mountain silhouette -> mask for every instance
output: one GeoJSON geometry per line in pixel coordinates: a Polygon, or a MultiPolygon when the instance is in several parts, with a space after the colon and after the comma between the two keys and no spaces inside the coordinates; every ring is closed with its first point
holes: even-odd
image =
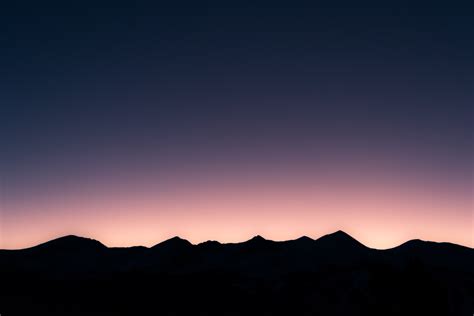
{"type": "Polygon", "coordinates": [[[203,247],[220,247],[218,246],[223,245],[219,242],[214,240],[209,240],[204,242],[203,242],[199,244],[198,245],[198,246],[203,247]]]}
{"type": "Polygon", "coordinates": [[[233,244],[241,248],[249,249],[254,250],[267,250],[267,249],[272,247],[275,243],[274,241],[268,240],[259,235],[256,235],[250,239],[241,243],[233,244]]]}
{"type": "Polygon", "coordinates": [[[158,249],[177,250],[181,250],[189,248],[193,245],[188,241],[177,236],[176,236],[155,245],[151,248],[154,249],[158,249]]]}
{"type": "Polygon", "coordinates": [[[474,250],[460,245],[413,240],[387,250],[375,250],[367,247],[343,231],[338,231],[315,240],[306,236],[287,241],[271,241],[258,235],[244,242],[228,244],[210,241],[195,245],[179,237],[174,237],[150,247],[108,248],[97,240],[73,236],[65,236],[30,248],[18,250],[0,250],[0,310],[7,315],[139,315],[145,314],[176,315],[389,315],[471,315],[474,307],[474,250]]]}
{"type": "Polygon", "coordinates": [[[356,246],[365,246],[363,245],[351,236],[343,231],[340,230],[333,233],[325,235],[315,241],[321,244],[325,243],[331,246],[337,247],[356,246]]]}
{"type": "Polygon", "coordinates": [[[315,240],[307,236],[303,236],[296,239],[292,241],[297,242],[301,244],[312,244],[316,241],[315,240]]]}
{"type": "Polygon", "coordinates": [[[243,243],[250,244],[260,244],[268,242],[268,240],[267,240],[261,236],[260,235],[256,235],[249,240],[243,243]]]}
{"type": "Polygon", "coordinates": [[[106,249],[107,247],[98,241],[93,239],[81,237],[73,235],[69,235],[67,236],[61,237],[41,244],[28,249],[34,251],[63,252],[94,251],[106,249]]]}

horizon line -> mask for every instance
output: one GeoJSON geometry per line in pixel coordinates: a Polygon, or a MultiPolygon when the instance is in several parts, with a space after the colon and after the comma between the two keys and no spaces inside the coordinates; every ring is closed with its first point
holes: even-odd
{"type": "Polygon", "coordinates": [[[139,245],[125,246],[109,246],[97,239],[73,234],[62,235],[28,247],[20,248],[0,248],[0,251],[5,250],[10,251],[31,249],[54,241],[72,237],[75,238],[83,239],[97,242],[109,249],[120,248],[133,248],[140,247],[149,249],[166,242],[174,239],[178,239],[187,242],[192,246],[196,246],[208,242],[216,242],[222,245],[230,245],[241,244],[252,240],[256,238],[260,238],[266,241],[278,243],[294,241],[304,238],[308,238],[312,241],[317,241],[325,237],[332,236],[337,234],[346,236],[358,243],[369,249],[378,250],[387,250],[396,248],[413,241],[417,241],[440,244],[449,244],[472,249],[474,248],[466,245],[445,241],[434,241],[417,238],[409,239],[395,246],[386,248],[376,248],[367,246],[351,235],[342,230],[338,230],[331,233],[321,235],[317,238],[313,238],[309,236],[305,235],[293,239],[277,240],[268,239],[259,234],[255,235],[248,239],[238,242],[223,242],[213,239],[206,240],[198,243],[193,243],[188,240],[177,235],[163,240],[150,246],[139,245]]]}

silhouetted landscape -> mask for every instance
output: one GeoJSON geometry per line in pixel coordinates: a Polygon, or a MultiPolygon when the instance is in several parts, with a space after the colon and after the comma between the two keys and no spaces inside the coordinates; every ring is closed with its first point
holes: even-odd
{"type": "Polygon", "coordinates": [[[223,244],[216,241],[209,241],[196,245],[176,236],[152,247],[110,248],[95,240],[74,236],[61,237],[28,249],[0,251],[0,312],[2,316],[17,315],[468,315],[472,315],[474,304],[474,249],[454,244],[412,240],[392,249],[378,250],[368,248],[341,230],[314,240],[305,236],[295,240],[276,242],[257,236],[243,243],[223,244]]]}
{"type": "Polygon", "coordinates": [[[193,1],[48,1],[1,1],[0,15],[0,316],[147,316],[156,315],[329,316],[474,316],[473,128],[474,124],[474,1],[193,1]]]}

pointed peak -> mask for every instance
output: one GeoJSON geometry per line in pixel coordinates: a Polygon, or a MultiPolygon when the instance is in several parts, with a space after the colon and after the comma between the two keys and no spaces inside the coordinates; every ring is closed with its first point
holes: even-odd
{"type": "Polygon", "coordinates": [[[173,236],[175,237],[172,237],[164,241],[188,241],[178,236],[173,236]]]}
{"type": "Polygon", "coordinates": [[[192,244],[189,241],[178,236],[174,236],[174,237],[168,239],[162,242],[161,244],[168,243],[175,243],[188,244],[192,244]]]}
{"type": "Polygon", "coordinates": [[[276,244],[276,242],[271,240],[266,239],[260,235],[257,235],[252,238],[242,243],[239,244],[244,245],[245,245],[253,247],[265,247],[271,244],[276,244]]]}
{"type": "Polygon", "coordinates": [[[243,247],[244,249],[264,251],[265,250],[269,248],[267,247],[273,248],[273,246],[277,244],[277,242],[270,240],[265,239],[265,238],[260,235],[257,235],[244,242],[233,244],[238,246],[239,247],[243,247]]]}
{"type": "Polygon", "coordinates": [[[345,232],[341,230],[339,230],[333,233],[327,234],[316,240],[319,242],[321,242],[341,245],[342,244],[355,244],[362,245],[361,243],[345,232]]]}
{"type": "Polygon", "coordinates": [[[260,235],[257,235],[253,237],[249,240],[247,241],[250,242],[259,242],[268,241],[260,235]]]}
{"type": "Polygon", "coordinates": [[[341,230],[338,230],[331,235],[342,236],[353,238],[350,235],[345,232],[341,230]]]}
{"type": "Polygon", "coordinates": [[[175,237],[170,238],[152,247],[152,248],[161,247],[183,247],[192,246],[192,245],[188,240],[180,238],[179,236],[175,236],[175,237]]]}
{"type": "Polygon", "coordinates": [[[345,232],[341,230],[339,230],[333,233],[328,234],[322,237],[330,237],[345,238],[354,239],[354,238],[345,232]]]}
{"type": "Polygon", "coordinates": [[[304,247],[312,245],[315,243],[315,240],[307,236],[302,236],[298,238],[286,241],[283,241],[282,243],[299,247],[304,246],[304,247]]]}
{"type": "Polygon", "coordinates": [[[302,236],[298,238],[294,241],[305,242],[312,242],[315,240],[307,236],[302,236]]]}

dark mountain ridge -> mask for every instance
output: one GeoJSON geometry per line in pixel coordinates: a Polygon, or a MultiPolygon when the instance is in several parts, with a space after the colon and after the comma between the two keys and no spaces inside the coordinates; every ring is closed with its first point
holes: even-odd
{"type": "Polygon", "coordinates": [[[96,240],[90,238],[86,238],[73,235],[68,235],[55,239],[51,240],[33,247],[25,249],[31,251],[51,251],[60,252],[83,251],[89,251],[105,249],[108,248],[100,242],[96,240]]]}
{"type": "Polygon", "coordinates": [[[210,241],[195,245],[184,239],[174,237],[150,247],[109,248],[96,240],[74,236],[65,236],[30,248],[17,250],[0,250],[0,306],[7,315],[127,315],[148,314],[171,315],[310,315],[314,314],[331,315],[471,315],[474,307],[474,249],[460,245],[413,240],[387,250],[376,250],[365,246],[344,232],[340,231],[314,239],[305,236],[289,241],[270,241],[258,235],[244,242],[228,244],[210,241]],[[156,311],[155,300],[159,307],[156,311]]]}
{"type": "MultiPolygon", "coordinates": [[[[336,247],[347,246],[354,246],[372,249],[364,245],[341,229],[336,232],[324,235],[317,239],[313,239],[307,236],[302,236],[296,239],[283,241],[277,241],[269,240],[259,235],[257,235],[246,241],[238,243],[224,243],[214,240],[209,240],[195,245],[187,240],[177,236],[168,239],[156,244],[151,247],[142,246],[120,247],[108,247],[95,239],[73,235],[68,235],[56,238],[46,242],[28,248],[18,249],[0,249],[3,252],[7,251],[14,252],[42,249],[72,250],[93,249],[130,249],[134,248],[147,249],[156,249],[166,247],[175,247],[186,248],[190,246],[196,246],[210,244],[226,246],[239,245],[285,244],[287,243],[326,244],[336,247]]],[[[473,248],[448,242],[440,242],[426,241],[418,239],[412,239],[396,247],[385,249],[376,249],[379,251],[392,251],[396,249],[428,246],[444,248],[449,247],[467,250],[473,250],[473,248]]]]}

